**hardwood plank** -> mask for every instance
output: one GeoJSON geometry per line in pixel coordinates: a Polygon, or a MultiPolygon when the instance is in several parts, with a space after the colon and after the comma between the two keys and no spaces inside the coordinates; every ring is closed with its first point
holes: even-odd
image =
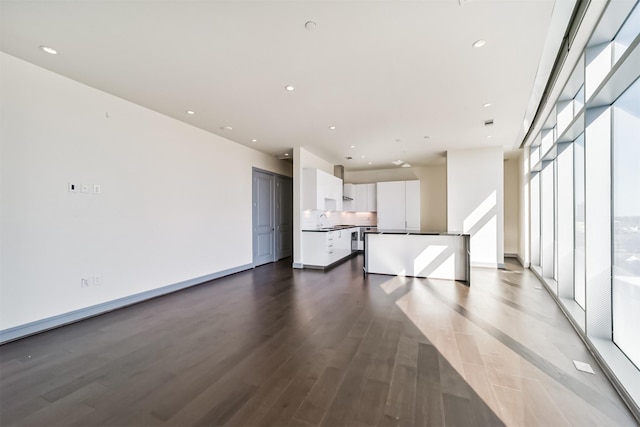
{"type": "Polygon", "coordinates": [[[447,427],[465,427],[473,425],[480,425],[477,418],[474,417],[470,410],[470,403],[469,399],[453,395],[447,393],[443,393],[442,398],[443,401],[444,423],[447,427]]]}
{"type": "Polygon", "coordinates": [[[366,374],[368,378],[389,383],[395,362],[398,349],[398,345],[402,332],[402,324],[398,321],[388,321],[379,345],[373,354],[372,360],[366,374]]]}
{"type": "Polygon", "coordinates": [[[275,425],[283,425],[289,423],[305,398],[309,393],[326,367],[332,352],[327,350],[316,352],[311,355],[305,363],[300,364],[297,374],[279,397],[274,403],[270,411],[266,413],[256,425],[270,426],[275,425]]]}
{"type": "Polygon", "coordinates": [[[492,385],[499,407],[499,413],[501,414],[501,418],[508,426],[520,426],[525,425],[524,404],[522,393],[520,390],[511,389],[496,385],[492,385]]]}
{"type": "Polygon", "coordinates": [[[413,367],[409,367],[399,363],[395,365],[390,384],[390,388],[384,410],[384,416],[381,424],[387,426],[408,426],[413,425],[416,385],[417,369],[413,367]]]}
{"type": "Polygon", "coordinates": [[[473,269],[473,288],[447,281],[362,275],[362,256],[326,272],[291,270],[290,260],[270,264],[34,336],[0,346],[0,425],[112,426],[117,425],[341,426],[378,425],[384,426],[455,425],[471,421],[473,425],[606,425],[637,425],[600,370],[588,378],[572,369],[571,360],[575,356],[593,362],[584,346],[548,294],[533,289],[537,279],[527,270],[473,269]]]}
{"type": "Polygon", "coordinates": [[[305,422],[312,425],[318,425],[321,421],[326,411],[327,411],[344,376],[344,371],[334,367],[328,366],[323,372],[316,383],[295,413],[294,418],[305,422]]]}
{"type": "Polygon", "coordinates": [[[444,412],[440,381],[441,375],[440,376],[439,354],[435,348],[431,345],[425,344],[419,344],[418,354],[418,358],[414,412],[414,423],[417,425],[443,425],[444,421],[444,412]]]}
{"type": "Polygon", "coordinates": [[[473,335],[461,333],[456,333],[455,338],[458,346],[461,359],[463,363],[474,363],[480,365],[485,364],[479,351],[473,335]]]}
{"type": "Polygon", "coordinates": [[[364,387],[366,369],[368,363],[372,356],[367,353],[358,353],[354,358],[350,364],[340,385],[320,425],[330,427],[341,425],[346,425],[346,420],[350,419],[364,387]]]}

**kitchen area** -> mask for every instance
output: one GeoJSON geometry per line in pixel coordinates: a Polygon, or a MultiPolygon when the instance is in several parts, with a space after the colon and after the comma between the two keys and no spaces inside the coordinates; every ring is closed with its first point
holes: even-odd
{"type": "Polygon", "coordinates": [[[364,247],[364,232],[376,229],[378,223],[376,183],[358,184],[343,183],[341,166],[335,166],[333,175],[318,169],[307,168],[303,170],[303,208],[301,224],[302,230],[302,251],[304,268],[321,269],[328,269],[363,251],[364,247]]]}
{"type": "Polygon", "coordinates": [[[469,235],[425,231],[420,228],[420,180],[361,183],[343,183],[341,166],[335,166],[333,176],[319,169],[303,168],[303,191],[301,227],[302,235],[302,268],[327,270],[363,252],[365,259],[364,267],[365,273],[370,273],[439,278],[469,282],[469,235]]]}

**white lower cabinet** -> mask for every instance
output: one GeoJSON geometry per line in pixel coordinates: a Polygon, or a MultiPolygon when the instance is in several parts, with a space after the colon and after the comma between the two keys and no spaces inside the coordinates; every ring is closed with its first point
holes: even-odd
{"type": "Polygon", "coordinates": [[[303,231],[302,235],[303,255],[303,264],[307,266],[313,266],[326,267],[350,255],[351,255],[351,232],[358,232],[358,228],[351,228],[342,230],[328,231],[303,231]]]}

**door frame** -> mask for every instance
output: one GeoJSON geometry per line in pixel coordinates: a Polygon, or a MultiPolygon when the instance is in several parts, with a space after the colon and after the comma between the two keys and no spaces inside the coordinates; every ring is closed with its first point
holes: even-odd
{"type": "MultiPolygon", "coordinates": [[[[277,199],[276,183],[278,177],[286,179],[293,180],[292,177],[255,167],[252,167],[252,175],[251,179],[252,185],[252,200],[251,204],[252,216],[252,222],[251,226],[252,234],[252,267],[256,268],[256,255],[255,248],[257,235],[257,231],[254,226],[256,222],[256,213],[254,206],[256,203],[256,194],[254,186],[254,180],[256,172],[273,176],[274,180],[274,190],[272,196],[272,209],[271,216],[274,222],[273,233],[274,233],[272,253],[273,253],[273,258],[270,263],[278,261],[278,253],[277,253],[279,234],[276,228],[278,224],[276,224],[277,221],[276,208],[278,200],[277,199]]],[[[293,206],[290,206],[291,209],[293,213],[293,206]]]]}

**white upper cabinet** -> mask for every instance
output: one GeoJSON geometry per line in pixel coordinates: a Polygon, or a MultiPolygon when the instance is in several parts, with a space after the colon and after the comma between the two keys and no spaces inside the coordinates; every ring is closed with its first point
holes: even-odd
{"type": "Polygon", "coordinates": [[[368,198],[367,195],[367,191],[366,184],[356,184],[355,211],[362,212],[367,211],[368,206],[367,203],[368,198]]]}
{"type": "Polygon", "coordinates": [[[356,210],[355,207],[355,195],[356,189],[354,184],[346,183],[343,186],[343,192],[344,198],[348,198],[352,200],[343,200],[343,211],[352,211],[356,210]]]}
{"type": "Polygon", "coordinates": [[[343,187],[342,180],[319,169],[309,169],[305,168],[303,171],[303,210],[307,210],[311,209],[318,210],[329,210],[338,211],[343,209],[343,187]]]}
{"type": "Polygon", "coordinates": [[[377,209],[378,229],[409,230],[420,230],[420,181],[415,181],[407,181],[381,182],[377,183],[377,209]]]}
{"type": "Polygon", "coordinates": [[[376,201],[377,200],[376,193],[376,183],[369,183],[365,184],[344,184],[345,192],[345,196],[352,198],[352,201],[345,201],[344,206],[344,211],[369,212],[374,212],[377,210],[376,201]]]}
{"type": "Polygon", "coordinates": [[[367,207],[366,211],[370,211],[372,212],[377,211],[377,184],[375,183],[370,183],[368,184],[363,184],[366,186],[367,190],[367,207]]]}

